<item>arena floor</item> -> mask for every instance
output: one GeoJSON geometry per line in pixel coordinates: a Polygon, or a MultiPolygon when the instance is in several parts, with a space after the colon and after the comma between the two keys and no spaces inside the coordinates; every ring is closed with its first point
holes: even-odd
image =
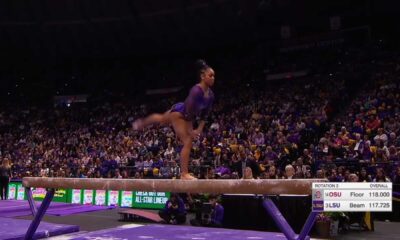
{"type": "MultiPolygon", "coordinates": [[[[106,229],[113,228],[125,225],[132,224],[132,222],[123,222],[119,221],[118,209],[108,210],[78,214],[66,216],[52,216],[46,215],[43,220],[47,222],[54,223],[74,225],[80,225],[80,233],[84,232],[88,232],[106,229]]],[[[377,239],[398,240],[400,235],[400,222],[383,222],[375,221],[375,232],[368,232],[350,231],[337,237],[336,239],[345,240],[368,240],[377,239]]],[[[26,217],[21,217],[18,219],[32,219],[31,215],[26,217]]],[[[59,239],[64,239],[61,236],[57,237],[49,238],[54,240],[59,239]]]]}

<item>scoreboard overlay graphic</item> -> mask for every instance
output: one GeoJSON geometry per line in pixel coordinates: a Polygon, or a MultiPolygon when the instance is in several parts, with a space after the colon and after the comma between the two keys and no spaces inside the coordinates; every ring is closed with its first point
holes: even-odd
{"type": "Polygon", "coordinates": [[[392,183],[385,182],[383,183],[313,183],[312,190],[312,210],[315,212],[320,212],[324,211],[331,212],[339,211],[354,212],[392,212],[392,183]]]}

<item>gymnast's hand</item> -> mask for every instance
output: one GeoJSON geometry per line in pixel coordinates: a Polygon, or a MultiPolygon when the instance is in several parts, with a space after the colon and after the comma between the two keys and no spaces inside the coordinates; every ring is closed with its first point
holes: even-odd
{"type": "Polygon", "coordinates": [[[193,130],[191,134],[193,139],[196,139],[200,137],[201,131],[198,129],[194,129],[196,130],[193,130]]]}

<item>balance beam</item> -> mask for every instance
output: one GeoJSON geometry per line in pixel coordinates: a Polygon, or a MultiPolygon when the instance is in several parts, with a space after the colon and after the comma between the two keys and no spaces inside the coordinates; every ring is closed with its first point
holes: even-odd
{"type": "Polygon", "coordinates": [[[199,193],[254,194],[261,194],[278,195],[282,194],[303,195],[310,195],[312,191],[312,182],[323,182],[327,180],[323,179],[284,179],[280,180],[276,179],[237,180],[183,180],[161,179],[105,179],[83,178],[57,178],[35,177],[25,177],[23,180],[23,186],[27,188],[35,187],[38,188],[63,189],[82,189],[105,190],[143,191],[156,192],[168,192],[199,193]]]}
{"type": "MultiPolygon", "coordinates": [[[[326,179],[292,179],[288,180],[284,179],[280,180],[276,179],[238,180],[183,180],[161,179],[105,179],[83,178],[57,178],[35,177],[24,177],[22,183],[28,193],[28,200],[30,204],[35,204],[31,192],[32,187],[48,189],[45,197],[40,207],[37,212],[33,211],[34,218],[25,236],[25,240],[32,239],[54,195],[56,189],[79,189],[102,190],[144,191],[155,192],[201,193],[211,193],[248,194],[279,195],[285,194],[296,195],[312,195],[312,182],[326,182],[326,179]]],[[[305,240],[310,239],[308,235],[315,221],[317,213],[311,212],[299,235],[296,234],[270,198],[266,195],[263,205],[287,239],[294,240],[305,240]]]]}

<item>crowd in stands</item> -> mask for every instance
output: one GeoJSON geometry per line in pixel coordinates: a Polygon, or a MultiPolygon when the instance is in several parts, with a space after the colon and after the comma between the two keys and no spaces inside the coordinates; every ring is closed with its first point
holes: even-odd
{"type": "MultiPolygon", "coordinates": [[[[318,58],[309,64],[309,73],[306,77],[269,82],[258,81],[258,85],[243,84],[238,87],[226,85],[225,91],[216,91],[216,101],[203,134],[193,142],[191,172],[198,178],[262,178],[267,179],[290,178],[327,178],[331,181],[391,181],[400,182],[400,89],[399,80],[400,68],[396,56],[381,54],[369,55],[362,51],[343,51],[322,67],[318,68],[318,58]],[[366,78],[349,85],[348,75],[366,78]],[[358,71],[364,71],[364,75],[358,75],[358,71]]],[[[179,164],[180,143],[170,126],[153,126],[139,132],[133,131],[130,125],[134,120],[149,113],[154,109],[154,105],[140,103],[103,101],[77,105],[64,108],[48,108],[32,107],[1,109],[0,114],[0,158],[12,160],[12,177],[18,179],[28,176],[97,178],[179,178],[180,171],[179,164]]],[[[167,109],[173,102],[166,98],[155,105],[162,111],[167,109]]]]}

